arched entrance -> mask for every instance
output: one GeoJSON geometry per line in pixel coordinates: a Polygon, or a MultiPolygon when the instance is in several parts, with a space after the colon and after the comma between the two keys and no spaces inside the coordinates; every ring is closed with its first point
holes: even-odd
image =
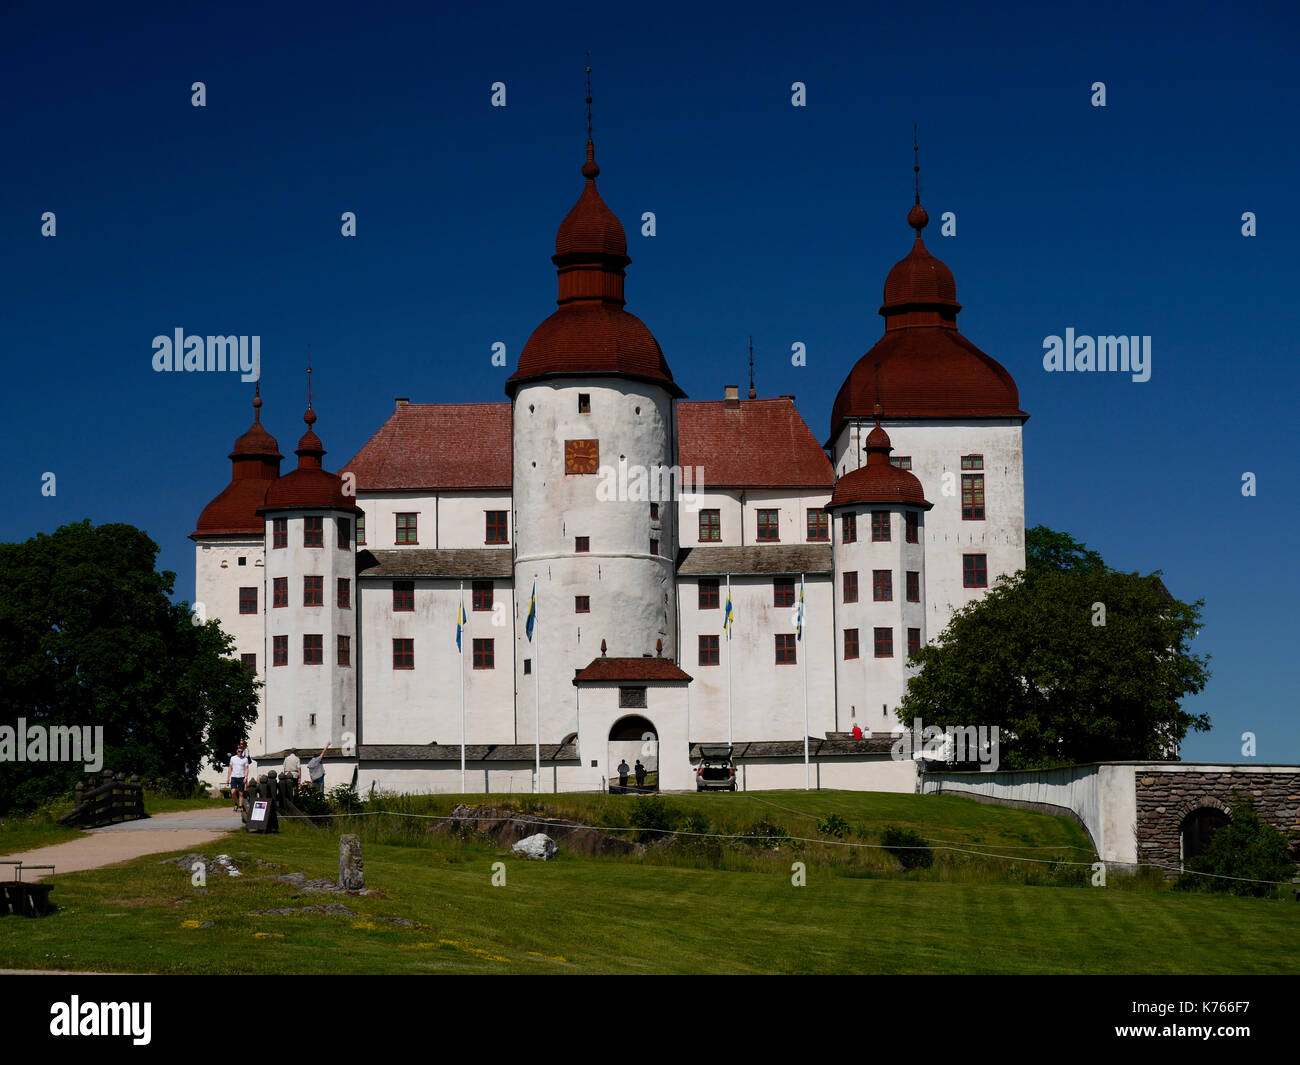
{"type": "Polygon", "coordinates": [[[659,786],[658,737],[656,728],[649,719],[641,715],[629,715],[615,721],[610,730],[608,743],[609,793],[644,793],[657,792],[659,786]],[[620,783],[619,764],[627,765],[626,784],[620,783]],[[642,771],[638,776],[638,765],[642,771]]]}
{"type": "Polygon", "coordinates": [[[1186,814],[1180,825],[1181,857],[1183,861],[1196,857],[1204,853],[1214,832],[1230,823],[1230,817],[1224,809],[1213,806],[1201,806],[1186,814]]]}

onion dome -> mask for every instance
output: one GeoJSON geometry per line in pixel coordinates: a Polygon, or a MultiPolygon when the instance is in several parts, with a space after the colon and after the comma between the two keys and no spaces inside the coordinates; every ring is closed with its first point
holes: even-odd
{"type": "Polygon", "coordinates": [[[264,531],[264,523],[257,512],[264,502],[269,487],[278,477],[282,459],[277,442],[260,423],[261,399],[259,382],[253,401],[254,421],[251,427],[237,439],[228,457],[232,463],[231,483],[201,511],[192,539],[208,536],[261,535],[264,531]]]}
{"type": "Polygon", "coordinates": [[[829,447],[848,420],[870,417],[878,395],[895,418],[1015,418],[1023,422],[1030,416],[1020,409],[1018,388],[1007,370],[963,336],[957,328],[956,317],[961,308],[952,271],[926,249],[921,234],[930,219],[918,199],[908,215],[908,224],[917,232],[912,250],[889,271],[879,312],[885,319],[885,336],[854,366],[837,395],[832,411],[829,447]],[[879,393],[873,368],[879,362],[879,393]]]}
{"type": "Polygon", "coordinates": [[[875,409],[876,425],[866,438],[867,461],[865,465],[847,472],[837,480],[830,502],[825,507],[829,510],[850,505],[871,504],[904,504],[926,510],[934,505],[925,499],[922,486],[918,478],[911,472],[892,465],[888,456],[893,449],[889,437],[880,424],[881,409],[878,404],[875,409]]]}
{"type": "Polygon", "coordinates": [[[320,439],[312,428],[317,418],[310,404],[303,418],[308,427],[299,441],[296,451],[299,461],[297,467],[274,482],[266,494],[265,502],[258,512],[263,514],[273,510],[300,509],[332,509],[361,513],[353,498],[344,494],[342,476],[324,471],[322,460],[326,452],[320,439]]]}
{"type": "Polygon", "coordinates": [[[550,376],[588,376],[610,374],[657,383],[679,398],[685,394],[676,384],[657,340],[641,320],[623,309],[625,270],[630,263],[624,228],[598,193],[595,180],[601,171],[594,159],[594,145],[589,138],[586,161],[581,170],[586,183],[580,197],[558,228],[554,258],[558,276],[558,310],[538,326],[521,351],[518,369],[506,382],[506,393],[512,397],[523,382],[550,376]]]}

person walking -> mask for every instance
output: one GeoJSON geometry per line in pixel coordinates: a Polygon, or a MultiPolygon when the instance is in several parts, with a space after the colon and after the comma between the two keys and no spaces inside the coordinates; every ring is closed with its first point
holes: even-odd
{"type": "Polygon", "coordinates": [[[635,774],[636,786],[639,791],[643,789],[647,770],[643,763],[638,759],[635,764],[635,774]]]}
{"type": "Polygon", "coordinates": [[[320,754],[309,761],[307,768],[312,784],[320,794],[324,794],[325,772],[323,760],[331,745],[328,741],[320,754]]]}
{"type": "Polygon", "coordinates": [[[619,785],[621,793],[626,791],[627,783],[630,769],[624,757],[617,768],[619,775],[619,785]]]}
{"type": "Polygon", "coordinates": [[[238,811],[242,806],[247,774],[250,763],[245,742],[240,740],[236,753],[230,760],[227,783],[235,803],[233,810],[238,811]]]}

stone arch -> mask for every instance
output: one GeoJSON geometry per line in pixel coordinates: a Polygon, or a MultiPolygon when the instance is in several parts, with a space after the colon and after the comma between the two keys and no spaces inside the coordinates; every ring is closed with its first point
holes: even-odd
{"type": "Polygon", "coordinates": [[[1180,822],[1189,814],[1200,808],[1209,808],[1216,809],[1231,817],[1233,806],[1218,797],[1209,795],[1203,795],[1184,803],[1178,810],[1177,817],[1180,822]]]}
{"type": "Polygon", "coordinates": [[[658,791],[658,731],[651,720],[640,714],[628,714],[614,721],[610,728],[608,742],[608,760],[610,779],[610,791],[645,792],[658,791]],[[620,779],[617,768],[620,763],[625,763],[629,768],[626,786],[618,783],[620,779]],[[645,769],[641,784],[637,785],[636,768],[638,763],[645,769]]]}
{"type": "Polygon", "coordinates": [[[1180,861],[1184,862],[1204,852],[1214,832],[1231,822],[1231,806],[1216,796],[1202,796],[1183,804],[1178,813],[1177,823],[1180,861]]]}

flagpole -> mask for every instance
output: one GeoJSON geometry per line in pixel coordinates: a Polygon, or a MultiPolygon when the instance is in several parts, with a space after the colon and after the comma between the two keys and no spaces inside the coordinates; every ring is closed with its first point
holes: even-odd
{"type": "Polygon", "coordinates": [[[460,593],[458,609],[458,636],[460,636],[458,651],[460,658],[460,691],[461,701],[460,712],[461,734],[461,793],[466,794],[466,752],[465,741],[466,721],[464,651],[463,647],[464,637],[461,631],[461,623],[465,616],[463,608],[463,578],[460,582],[460,593]]]}
{"type": "MultiPolygon", "coordinates": [[[[810,790],[810,761],[808,727],[808,647],[803,647],[803,662],[804,745],[805,765],[805,790],[810,790]]],[[[800,643],[806,627],[805,575],[801,573],[799,614],[800,626],[800,643]]]]}
{"type": "MultiPolygon", "coordinates": [[[[540,757],[540,633],[538,630],[534,659],[535,693],[535,793],[541,794],[540,757]]],[[[534,584],[533,600],[535,609],[535,596],[536,578],[534,584]]],[[[534,613],[534,628],[537,629],[537,619],[534,613]]]]}
{"type": "MultiPolygon", "coordinates": [[[[726,631],[728,666],[728,747],[734,746],[733,735],[733,706],[731,632],[732,620],[730,616],[726,620],[726,631]]],[[[727,606],[733,609],[731,596],[730,573],[727,573],[727,606]]]]}

